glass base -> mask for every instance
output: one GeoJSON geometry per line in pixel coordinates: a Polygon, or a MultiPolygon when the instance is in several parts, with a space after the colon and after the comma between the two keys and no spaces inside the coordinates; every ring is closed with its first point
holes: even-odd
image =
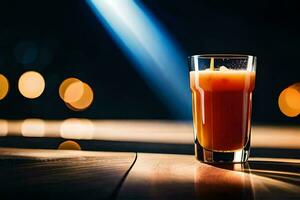
{"type": "Polygon", "coordinates": [[[246,145],[243,149],[231,152],[218,152],[205,149],[201,146],[197,140],[195,142],[195,154],[197,159],[202,162],[209,163],[243,163],[247,161],[249,157],[250,153],[250,138],[246,145]]]}

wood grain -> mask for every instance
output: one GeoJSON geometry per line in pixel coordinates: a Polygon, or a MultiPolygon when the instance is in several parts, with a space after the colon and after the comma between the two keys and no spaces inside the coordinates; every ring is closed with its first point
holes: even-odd
{"type": "Polygon", "coordinates": [[[92,152],[57,150],[39,150],[2,148],[0,151],[0,178],[1,176],[0,189],[1,199],[30,199],[34,198],[43,199],[110,199],[117,191],[117,186],[125,174],[132,164],[135,158],[135,153],[92,152]]]}

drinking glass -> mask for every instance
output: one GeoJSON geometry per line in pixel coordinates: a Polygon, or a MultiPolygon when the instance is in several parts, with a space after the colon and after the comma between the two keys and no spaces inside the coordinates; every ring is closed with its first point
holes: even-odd
{"type": "Polygon", "coordinates": [[[192,94],[193,123],[194,129],[195,151],[195,155],[198,160],[211,163],[226,162],[237,163],[247,161],[250,151],[251,125],[252,93],[254,89],[255,83],[256,57],[249,55],[227,54],[206,54],[204,55],[194,55],[189,57],[190,81],[190,86],[192,94]]]}

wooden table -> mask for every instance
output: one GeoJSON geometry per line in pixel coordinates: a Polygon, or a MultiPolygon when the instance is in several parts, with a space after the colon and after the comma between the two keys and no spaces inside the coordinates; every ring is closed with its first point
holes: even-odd
{"type": "MultiPolygon", "coordinates": [[[[183,136],[190,129],[188,124],[182,123],[160,122],[142,122],[134,127],[133,121],[124,123],[117,121],[104,122],[114,124],[117,131],[110,141],[109,136],[101,132],[98,136],[98,141],[90,140],[78,141],[86,149],[90,145],[93,151],[79,151],[35,149],[28,149],[30,144],[41,143],[48,148],[58,145],[61,139],[42,138],[38,139],[18,137],[0,137],[0,146],[24,147],[22,148],[12,148],[4,147],[0,148],[0,189],[1,199],[31,199],[35,197],[42,199],[300,199],[300,180],[299,129],[295,127],[254,127],[253,153],[248,163],[231,165],[209,165],[196,161],[192,153],[192,143],[187,141],[190,135],[183,136]],[[145,138],[138,136],[134,142],[121,135],[119,142],[116,137],[122,130],[131,138],[135,138],[129,133],[138,134],[138,129],[145,138]],[[170,143],[169,136],[170,129],[175,131],[173,137],[181,137],[180,140],[173,139],[170,143]],[[156,138],[146,134],[152,133],[166,140],[156,138]],[[101,134],[105,135],[106,139],[99,140],[101,134]],[[132,152],[120,152],[129,150],[132,152]],[[176,151],[177,145],[180,150],[176,151]],[[285,134],[286,138],[280,135],[285,134]],[[144,149],[143,152],[137,151],[144,149]]],[[[111,133],[115,129],[111,128],[111,133]]]]}
{"type": "Polygon", "coordinates": [[[239,164],[231,165],[218,165],[214,166],[201,163],[195,160],[193,156],[179,155],[153,154],[138,154],[137,160],[124,183],[118,196],[121,199],[215,199],[296,199],[300,197],[300,176],[299,172],[300,160],[284,159],[285,160],[269,159],[251,159],[248,164],[244,165],[239,164]]]}
{"type": "Polygon", "coordinates": [[[1,199],[31,199],[35,197],[39,199],[76,199],[81,197],[84,199],[108,199],[112,198],[116,195],[121,183],[122,179],[129,169],[136,157],[136,153],[93,152],[82,151],[54,150],[20,149],[1,148],[0,151],[1,158],[0,163],[0,175],[1,179],[0,188],[1,199]]]}

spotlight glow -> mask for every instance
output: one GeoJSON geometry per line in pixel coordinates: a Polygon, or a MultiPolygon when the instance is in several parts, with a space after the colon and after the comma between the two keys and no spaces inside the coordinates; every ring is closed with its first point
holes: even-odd
{"type": "Polygon", "coordinates": [[[6,97],[7,94],[9,90],[9,83],[7,79],[4,75],[0,74],[0,100],[1,100],[6,97]]]}
{"type": "Polygon", "coordinates": [[[45,87],[45,82],[43,76],[37,72],[33,71],[28,71],[21,75],[20,79],[19,77],[18,87],[20,92],[23,96],[27,98],[32,99],[39,97],[43,92],[45,87]]]}
{"type": "Polygon", "coordinates": [[[188,82],[188,71],[186,65],[186,57],[175,43],[172,38],[163,27],[155,18],[139,1],[123,0],[104,1],[100,0],[87,0],[87,2],[95,13],[99,20],[104,26],[118,45],[133,63],[137,71],[145,78],[147,83],[175,116],[182,119],[191,117],[191,106],[188,82]]]}

